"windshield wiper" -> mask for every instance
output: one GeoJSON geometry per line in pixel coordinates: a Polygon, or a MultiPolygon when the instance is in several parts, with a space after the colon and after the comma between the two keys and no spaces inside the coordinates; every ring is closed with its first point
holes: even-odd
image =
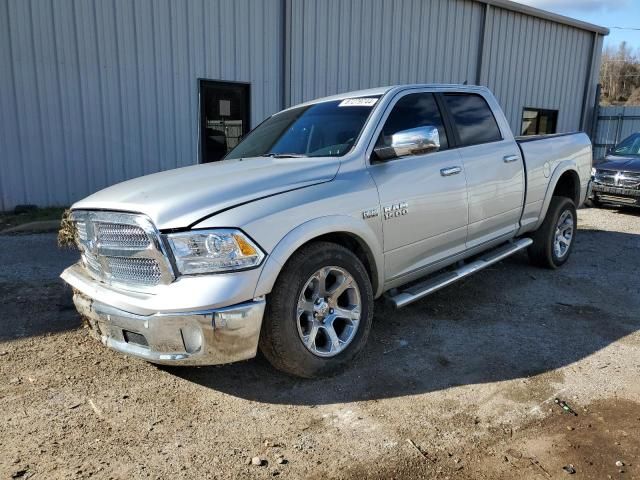
{"type": "Polygon", "coordinates": [[[261,155],[262,157],[283,158],[304,158],[308,156],[304,154],[290,153],[269,153],[261,155]]]}

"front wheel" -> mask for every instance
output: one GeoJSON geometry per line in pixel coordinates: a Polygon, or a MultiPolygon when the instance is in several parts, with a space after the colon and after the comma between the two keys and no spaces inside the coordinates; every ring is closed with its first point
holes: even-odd
{"type": "Polygon", "coordinates": [[[554,269],[559,267],[567,261],[571,253],[575,239],[577,228],[577,216],[575,204],[570,198],[554,196],[551,201],[547,214],[540,228],[532,235],[533,243],[528,250],[530,261],[536,265],[554,269]]]}
{"type": "Polygon", "coordinates": [[[290,374],[308,378],[336,373],[349,364],[364,347],[371,327],[373,312],[373,291],[367,272],[361,261],[349,250],[339,245],[326,242],[317,242],[303,247],[291,257],[283,269],[268,299],[260,340],[260,349],[273,366],[290,374]]]}

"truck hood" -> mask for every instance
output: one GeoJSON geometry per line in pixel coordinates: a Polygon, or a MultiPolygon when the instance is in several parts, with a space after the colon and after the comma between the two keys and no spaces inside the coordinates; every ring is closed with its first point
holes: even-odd
{"type": "Polygon", "coordinates": [[[287,158],[256,157],[245,159],[236,159],[175,169],[141,177],[114,185],[89,196],[73,205],[72,209],[91,209],[125,211],[146,214],[159,230],[189,227],[204,217],[235,206],[280,193],[332,180],[340,167],[340,159],[335,157],[287,158]]]}
{"type": "Polygon", "coordinates": [[[633,156],[626,157],[609,155],[601,162],[593,166],[599,169],[603,169],[619,171],[636,172],[640,172],[640,158],[633,156]]]}

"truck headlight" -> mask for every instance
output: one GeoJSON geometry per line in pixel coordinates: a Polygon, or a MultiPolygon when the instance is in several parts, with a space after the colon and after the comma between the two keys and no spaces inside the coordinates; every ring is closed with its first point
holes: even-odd
{"type": "Polygon", "coordinates": [[[213,230],[198,230],[166,235],[176,262],[177,267],[181,274],[218,273],[246,269],[258,266],[264,258],[264,254],[257,245],[241,231],[233,229],[217,229],[213,230]]]}

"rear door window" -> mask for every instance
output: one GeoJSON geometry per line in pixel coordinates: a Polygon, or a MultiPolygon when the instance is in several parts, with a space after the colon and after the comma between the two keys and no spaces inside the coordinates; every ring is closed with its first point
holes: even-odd
{"type": "Polygon", "coordinates": [[[446,103],[451,114],[451,118],[457,131],[461,146],[466,146],[493,142],[502,140],[502,136],[494,115],[489,106],[483,97],[477,94],[455,93],[446,93],[444,96],[446,103]]]}

